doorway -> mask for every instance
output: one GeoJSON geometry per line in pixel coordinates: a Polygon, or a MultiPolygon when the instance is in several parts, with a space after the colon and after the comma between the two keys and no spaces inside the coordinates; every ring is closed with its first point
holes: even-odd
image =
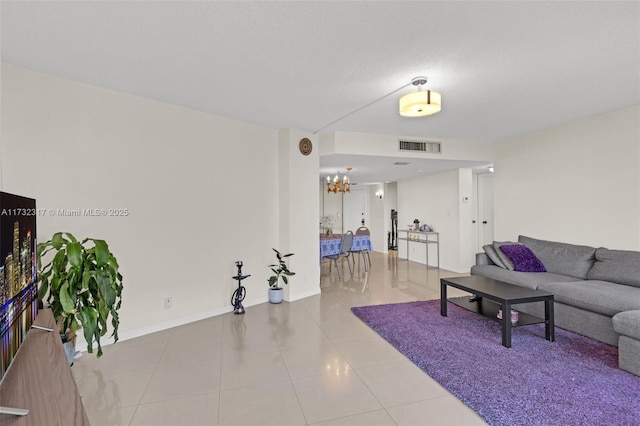
{"type": "Polygon", "coordinates": [[[343,199],[344,205],[344,231],[350,230],[354,232],[358,227],[362,226],[362,222],[365,218],[366,205],[365,196],[366,190],[362,189],[357,190],[353,190],[349,193],[344,195],[343,199]]]}
{"type": "Polygon", "coordinates": [[[477,245],[476,250],[478,253],[483,251],[482,247],[488,244],[492,244],[494,239],[494,213],[493,208],[494,204],[493,177],[493,173],[487,173],[477,175],[477,189],[478,209],[477,216],[478,220],[477,225],[477,245]]]}

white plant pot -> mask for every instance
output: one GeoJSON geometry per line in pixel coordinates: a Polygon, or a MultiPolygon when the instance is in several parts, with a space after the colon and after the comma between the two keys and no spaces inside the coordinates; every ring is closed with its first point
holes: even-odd
{"type": "Polygon", "coordinates": [[[283,299],[283,288],[269,288],[269,302],[275,304],[282,303],[283,299]]]}
{"type": "Polygon", "coordinates": [[[74,337],[73,339],[65,342],[63,342],[63,346],[67,360],[69,364],[69,365],[73,365],[74,357],[75,356],[76,340],[74,337]]]}

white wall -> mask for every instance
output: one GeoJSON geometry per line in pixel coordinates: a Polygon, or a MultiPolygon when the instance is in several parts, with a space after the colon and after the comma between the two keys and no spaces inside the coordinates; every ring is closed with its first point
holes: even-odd
{"type": "MultiPolygon", "coordinates": [[[[406,229],[417,218],[421,225],[426,223],[434,227],[439,234],[440,244],[440,268],[462,273],[467,272],[472,264],[472,254],[474,247],[472,240],[471,219],[471,203],[462,203],[462,196],[471,196],[472,190],[472,182],[471,169],[461,169],[437,173],[400,181],[397,184],[398,226],[400,230],[406,229]]],[[[409,258],[413,261],[425,263],[424,244],[409,243],[409,258]]],[[[402,258],[406,258],[406,241],[400,240],[398,244],[398,255],[402,258]]],[[[429,261],[432,266],[436,258],[435,247],[430,244],[429,261]]],[[[405,238],[407,234],[401,233],[401,237],[405,238]]]]}
{"type": "MultiPolygon", "coordinates": [[[[80,237],[88,236],[105,239],[120,262],[124,280],[120,335],[125,338],[231,310],[230,295],[238,283],[230,278],[236,274],[235,260],[244,260],[243,272],[253,275],[244,282],[247,289],[246,306],[266,301],[268,266],[274,259],[271,248],[280,246],[279,214],[279,131],[198,112],[3,64],[2,77],[2,190],[36,198],[39,209],[127,208],[130,213],[125,217],[64,217],[47,213],[38,219],[38,239],[44,241],[57,231],[70,231],[80,237]],[[165,311],[162,299],[173,296],[173,308],[165,311]]],[[[290,196],[297,196],[307,184],[315,199],[317,156],[309,165],[307,174],[314,174],[313,180],[301,179],[300,186],[290,185],[290,196]]],[[[317,235],[317,205],[312,203],[301,219],[293,218],[298,229],[309,227],[317,235]]],[[[312,268],[301,262],[300,278],[314,282],[318,262],[312,268]]],[[[314,249],[297,247],[299,240],[290,237],[287,246],[306,254],[314,249]]],[[[295,182],[299,167],[288,172],[287,178],[295,182]]],[[[306,242],[317,250],[317,239],[306,242]]]]}
{"type": "Polygon", "coordinates": [[[458,169],[458,201],[459,208],[458,212],[459,228],[460,230],[458,244],[459,249],[457,262],[458,270],[462,270],[466,273],[475,262],[475,258],[476,246],[474,224],[472,222],[473,218],[476,214],[473,209],[473,203],[471,199],[473,196],[473,182],[472,169],[458,169]]]}
{"type": "Polygon", "coordinates": [[[364,217],[366,225],[369,214],[368,186],[360,186],[356,189],[352,188],[349,193],[328,193],[326,189],[326,180],[321,182],[319,193],[320,204],[319,208],[320,216],[331,216],[333,220],[332,232],[336,234],[343,234],[343,221],[344,223],[344,231],[350,230],[354,231],[361,226],[361,221],[364,217]]]}
{"type": "Polygon", "coordinates": [[[374,194],[378,191],[384,191],[384,184],[368,185],[368,197],[369,211],[368,220],[366,224],[370,231],[370,236],[374,251],[385,253],[387,252],[387,229],[385,221],[385,198],[386,194],[384,194],[382,199],[378,199],[374,194]]]}
{"type": "MultiPolygon", "coordinates": [[[[0,190],[3,190],[3,183],[2,178],[3,174],[2,167],[3,162],[2,157],[3,159],[2,136],[2,130],[1,132],[2,126],[2,83],[1,85],[2,77],[2,67],[0,63],[0,190]]],[[[2,57],[1,40],[1,23],[0,26],[0,58],[2,57]]],[[[1,12],[2,8],[0,6],[0,23],[1,21],[1,12]]]]}
{"type": "Polygon", "coordinates": [[[454,160],[493,161],[493,143],[476,141],[472,142],[449,139],[436,139],[443,143],[443,152],[439,154],[428,154],[420,152],[398,152],[398,138],[416,139],[416,136],[385,135],[351,132],[335,132],[320,139],[324,149],[320,155],[326,155],[332,153],[379,156],[394,156],[437,159],[442,160],[454,160]]]}
{"type": "Polygon", "coordinates": [[[537,132],[498,144],[495,166],[495,239],[500,240],[512,240],[521,234],[537,238],[618,249],[640,250],[640,107],[636,106],[622,110],[537,132]]]}
{"type": "Polygon", "coordinates": [[[323,199],[321,215],[325,216],[329,216],[333,218],[332,232],[338,234],[342,234],[342,223],[343,207],[342,200],[343,194],[339,193],[335,194],[326,192],[326,186],[321,188],[321,195],[323,199]]]}

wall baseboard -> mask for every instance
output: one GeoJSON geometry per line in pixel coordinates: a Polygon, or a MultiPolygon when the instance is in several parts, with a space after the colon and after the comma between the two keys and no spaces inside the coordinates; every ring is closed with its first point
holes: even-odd
{"type": "MultiPolygon", "coordinates": [[[[228,307],[215,309],[199,312],[194,314],[152,324],[146,326],[124,331],[119,333],[119,342],[128,340],[177,327],[220,315],[233,311],[233,307],[228,307]]],[[[76,351],[87,352],[87,343],[82,333],[78,333],[76,340],[76,351]]],[[[246,308],[268,302],[268,297],[253,299],[249,302],[242,305],[246,308]]],[[[104,347],[114,343],[113,338],[101,339],[101,345],[104,347]]]]}
{"type": "Polygon", "coordinates": [[[302,299],[316,295],[320,294],[321,292],[319,287],[318,289],[298,294],[293,298],[285,299],[285,301],[290,302],[296,301],[302,299]]]}
{"type": "MultiPolygon", "coordinates": [[[[229,307],[214,309],[200,312],[190,315],[156,323],[146,326],[124,331],[119,333],[119,342],[124,341],[188,324],[220,315],[227,313],[232,312],[234,308],[229,307]]],[[[78,333],[76,340],[76,350],[82,352],[87,352],[87,343],[82,333],[78,333]]],[[[268,297],[251,299],[247,304],[243,304],[246,308],[264,303],[268,303],[268,297]]],[[[291,302],[315,295],[320,294],[320,289],[297,295],[295,299],[289,300],[285,302],[291,302]]],[[[101,345],[104,347],[114,343],[113,338],[101,339],[101,345]]]]}

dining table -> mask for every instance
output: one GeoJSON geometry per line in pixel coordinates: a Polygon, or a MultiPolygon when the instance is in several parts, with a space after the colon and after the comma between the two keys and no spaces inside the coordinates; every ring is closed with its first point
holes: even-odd
{"type": "MultiPolygon", "coordinates": [[[[320,263],[322,262],[322,258],[326,256],[338,254],[340,253],[340,248],[343,234],[334,234],[328,235],[324,234],[320,234],[320,263]]],[[[366,250],[373,251],[371,240],[369,235],[354,235],[353,242],[351,250],[353,251],[366,250]]]]}

